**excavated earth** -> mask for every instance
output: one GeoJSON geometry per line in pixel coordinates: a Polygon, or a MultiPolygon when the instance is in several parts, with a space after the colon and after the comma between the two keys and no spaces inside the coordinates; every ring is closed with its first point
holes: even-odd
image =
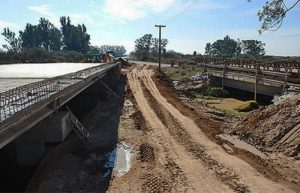
{"type": "Polygon", "coordinates": [[[250,143],[260,147],[263,151],[277,152],[281,152],[289,156],[294,157],[299,160],[300,158],[300,93],[279,103],[275,105],[271,105],[265,108],[262,108],[249,114],[241,121],[234,128],[233,132],[239,135],[241,139],[248,141],[250,143]]]}
{"type": "MultiPolygon", "coordinates": [[[[122,71],[126,77],[126,86],[124,99],[120,114],[114,112],[120,111],[120,106],[113,97],[109,97],[104,101],[100,101],[94,111],[88,115],[84,124],[91,133],[93,140],[93,144],[82,144],[75,136],[71,136],[67,141],[56,148],[43,160],[27,191],[32,192],[147,192],[273,192],[299,192],[299,161],[282,153],[281,157],[276,153],[268,153],[263,149],[259,149],[267,156],[262,158],[247,151],[236,147],[232,144],[215,136],[226,132],[233,132],[242,136],[243,131],[241,125],[234,126],[233,122],[223,113],[206,106],[189,104],[179,100],[171,88],[172,83],[162,74],[158,73],[154,67],[138,65],[122,71]],[[130,150],[130,169],[121,175],[119,175],[116,167],[109,170],[105,169],[106,163],[105,155],[120,144],[125,144],[130,150]]],[[[243,120],[248,128],[247,124],[251,124],[251,114],[243,120]]],[[[262,122],[257,124],[257,128],[261,126],[262,122]]],[[[296,114],[291,113],[295,120],[296,114]]],[[[249,134],[247,140],[253,137],[249,134]]],[[[271,143],[268,147],[274,147],[271,143]]],[[[120,91],[115,92],[120,95],[120,91]]],[[[295,150],[294,146],[290,148],[295,150]]]]}

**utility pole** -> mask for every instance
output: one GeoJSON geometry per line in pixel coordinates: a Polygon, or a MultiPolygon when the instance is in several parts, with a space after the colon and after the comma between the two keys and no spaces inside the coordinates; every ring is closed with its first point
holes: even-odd
{"type": "Polygon", "coordinates": [[[166,27],[166,25],[156,25],[154,26],[159,28],[159,72],[161,69],[161,29],[162,27],[166,27]]]}

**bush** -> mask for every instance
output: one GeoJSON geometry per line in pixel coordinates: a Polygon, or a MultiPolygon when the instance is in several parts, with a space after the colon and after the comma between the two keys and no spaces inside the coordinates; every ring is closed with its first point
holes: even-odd
{"type": "Polygon", "coordinates": [[[235,109],[238,111],[241,112],[248,112],[258,108],[258,105],[256,101],[252,100],[248,101],[246,101],[245,104],[242,105],[235,109]]]}
{"type": "Polygon", "coordinates": [[[229,94],[227,90],[217,87],[208,87],[205,92],[204,94],[205,96],[220,97],[227,97],[229,94]]]}
{"type": "Polygon", "coordinates": [[[42,48],[31,48],[18,53],[8,52],[6,53],[0,52],[0,64],[19,63],[47,63],[66,62],[78,62],[87,61],[86,56],[78,52],[74,51],[48,51],[42,48]]]}

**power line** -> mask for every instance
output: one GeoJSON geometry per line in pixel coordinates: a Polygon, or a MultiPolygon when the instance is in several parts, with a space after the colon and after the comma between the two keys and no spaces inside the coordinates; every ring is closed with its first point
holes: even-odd
{"type": "Polygon", "coordinates": [[[177,14],[174,16],[173,17],[173,18],[177,17],[182,14],[189,9],[199,1],[200,0],[195,0],[190,4],[186,6],[188,7],[185,8],[177,14]]]}

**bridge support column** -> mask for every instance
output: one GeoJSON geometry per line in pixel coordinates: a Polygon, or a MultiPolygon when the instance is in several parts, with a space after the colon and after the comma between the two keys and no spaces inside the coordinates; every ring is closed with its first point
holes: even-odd
{"type": "Polygon", "coordinates": [[[59,111],[43,120],[21,136],[17,140],[16,150],[17,154],[17,160],[20,165],[33,165],[37,163],[42,158],[44,151],[44,142],[63,142],[68,135],[69,135],[72,130],[68,124],[68,116],[69,116],[68,112],[63,111],[59,111]]]}

